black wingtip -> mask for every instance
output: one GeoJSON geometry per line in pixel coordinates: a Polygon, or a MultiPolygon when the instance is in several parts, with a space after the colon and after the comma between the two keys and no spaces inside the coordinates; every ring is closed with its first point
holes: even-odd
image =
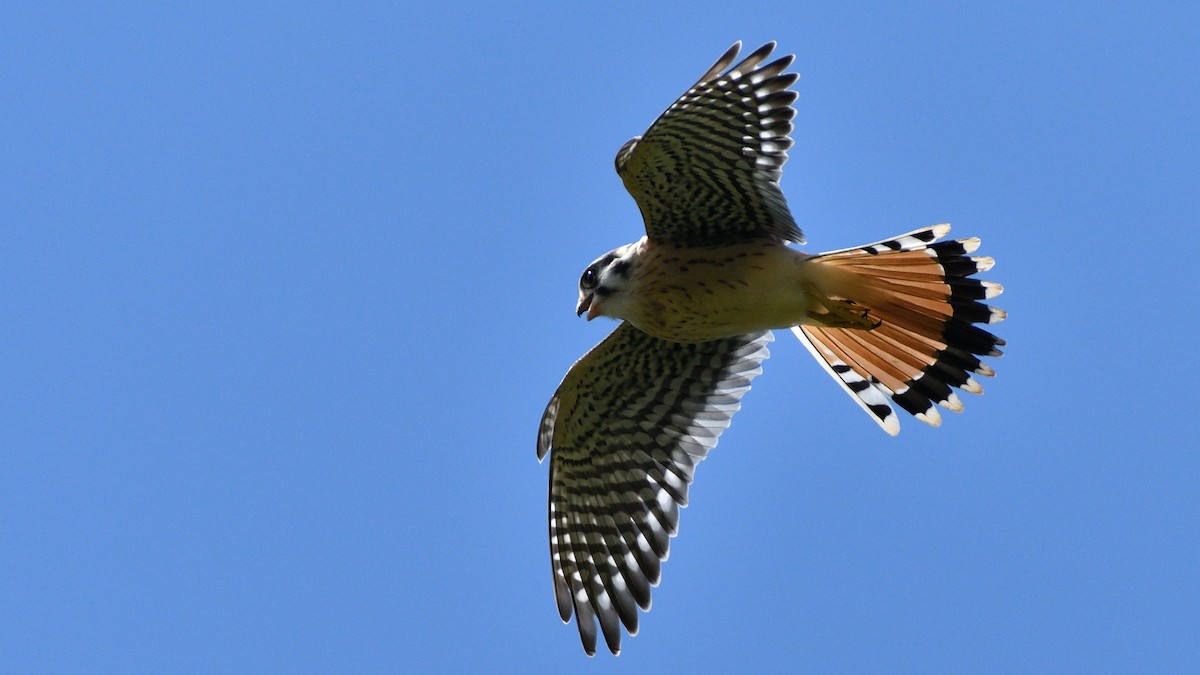
{"type": "Polygon", "coordinates": [[[721,74],[727,68],[731,65],[741,50],[742,43],[740,40],[734,42],[732,46],[720,57],[714,63],[696,83],[698,85],[708,81],[721,74]]]}

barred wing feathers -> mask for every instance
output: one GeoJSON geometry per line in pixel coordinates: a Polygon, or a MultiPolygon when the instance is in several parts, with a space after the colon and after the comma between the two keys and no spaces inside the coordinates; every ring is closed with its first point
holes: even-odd
{"type": "Polygon", "coordinates": [[[638,608],[649,610],[652,589],[660,580],[660,562],[668,558],[670,538],[678,532],[679,508],[685,506],[696,466],[716,445],[768,355],[769,332],[699,343],[678,344],[651,337],[625,322],[572,367],[548,405],[538,432],[538,458],[550,457],[549,532],[554,590],[559,613],[565,623],[574,613],[584,648],[590,656],[597,648],[597,619],[608,647],[615,654],[620,651],[621,625],[632,635],[638,630],[638,608]]]}
{"type": "Polygon", "coordinates": [[[644,135],[631,140],[616,154],[616,170],[641,209],[648,235],[689,245],[767,237],[800,243],[805,241],[789,210],[778,182],[790,147],[796,92],[788,90],[799,75],[783,72],[793,61],[791,54],[762,65],[776,47],[773,42],[764,45],[730,68],[740,50],[741,42],[735,43],[701,78],[651,125],[644,135]]]}

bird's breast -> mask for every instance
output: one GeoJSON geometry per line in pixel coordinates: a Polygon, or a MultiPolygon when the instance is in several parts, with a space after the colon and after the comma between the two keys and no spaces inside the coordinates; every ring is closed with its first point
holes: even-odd
{"type": "Polygon", "coordinates": [[[809,294],[805,292],[805,254],[778,243],[760,242],[708,247],[680,247],[650,242],[639,256],[630,314],[625,317],[641,330],[661,338],[681,342],[693,342],[723,338],[767,329],[784,328],[800,324],[809,311],[809,294]]]}

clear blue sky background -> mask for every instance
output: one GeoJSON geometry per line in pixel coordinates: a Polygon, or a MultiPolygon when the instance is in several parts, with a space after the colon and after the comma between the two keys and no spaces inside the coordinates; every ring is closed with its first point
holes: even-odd
{"type": "Polygon", "coordinates": [[[0,9],[0,671],[177,671],[640,670],[810,669],[817,672],[1186,670],[1200,662],[1200,458],[1194,398],[1198,340],[1196,246],[1200,185],[1200,4],[1149,3],[1146,9],[1034,2],[977,11],[956,2],[834,10],[798,3],[687,3],[596,9],[579,4],[237,3],[165,8],[150,2],[99,9],[71,3],[0,9]],[[642,235],[639,214],[611,168],[616,148],[642,130],[734,40],[778,40],[801,73],[795,147],[782,184],[813,251],[851,246],[944,220],[983,240],[1011,318],[998,328],[1010,345],[984,395],[936,430],[906,418],[900,438],[887,438],[785,333],[717,452],[702,466],[652,610],[617,660],[603,652],[590,662],[553,607],[545,522],[546,466],[535,462],[534,431],[545,402],[570,364],[613,327],[573,316],[578,272],[598,254],[642,235]]]}

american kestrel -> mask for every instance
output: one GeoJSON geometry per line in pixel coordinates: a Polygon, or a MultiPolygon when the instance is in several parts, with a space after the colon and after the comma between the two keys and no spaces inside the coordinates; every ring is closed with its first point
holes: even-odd
{"type": "Polygon", "coordinates": [[[994,375],[978,356],[1001,356],[1002,340],[973,324],[999,322],[1006,313],[979,302],[999,295],[1002,286],[970,277],[993,266],[992,258],[970,256],[981,242],[974,238],[939,242],[950,225],[934,225],[872,244],[813,255],[788,246],[805,242],[778,184],[791,141],[795,74],[784,72],[794,58],[789,55],[764,64],[776,45],[767,43],[730,68],[741,47],[737,42],[641,136],[628,141],[616,155],[616,170],[643,214],[647,236],[600,256],[583,271],[576,314],[617,318],[623,322],[604,340],[573,365],[550,400],[540,424],[537,447],[539,461],[550,454],[549,533],[554,592],[560,617],[567,623],[574,613],[585,652],[595,654],[598,622],[610,651],[619,654],[622,624],[632,636],[650,600],[698,463],[714,448],[768,355],[773,329],[790,329],[841,387],[889,434],[896,435],[900,426],[891,402],[933,427],[942,423],[935,404],[959,413],[963,406],[951,387],[981,393],[973,374],[994,375]]]}

